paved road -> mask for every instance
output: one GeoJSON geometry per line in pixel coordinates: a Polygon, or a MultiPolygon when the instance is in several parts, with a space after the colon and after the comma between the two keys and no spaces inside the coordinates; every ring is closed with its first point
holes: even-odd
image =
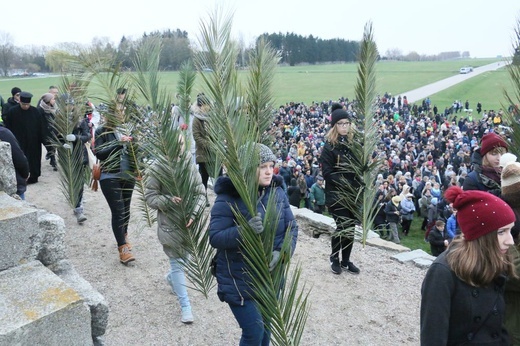
{"type": "Polygon", "coordinates": [[[408,101],[411,103],[422,100],[427,97],[438,92],[485,72],[490,71],[496,70],[505,66],[507,62],[496,62],[491,64],[486,65],[476,68],[471,72],[467,74],[460,74],[435,82],[413,90],[401,93],[399,95],[407,96],[408,101]]]}

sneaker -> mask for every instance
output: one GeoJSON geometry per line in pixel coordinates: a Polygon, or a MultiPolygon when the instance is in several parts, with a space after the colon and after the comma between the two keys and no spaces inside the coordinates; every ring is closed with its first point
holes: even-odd
{"type": "Polygon", "coordinates": [[[331,269],[334,274],[341,274],[342,270],[340,265],[339,260],[338,258],[331,257],[330,259],[330,263],[331,269]]]}
{"type": "Polygon", "coordinates": [[[355,274],[359,274],[360,272],[359,268],[358,268],[351,262],[345,262],[347,263],[341,262],[341,268],[346,269],[348,273],[355,274]]]}
{"type": "Polygon", "coordinates": [[[183,307],[181,313],[181,322],[185,324],[189,324],[193,323],[194,319],[191,309],[191,307],[183,307]]]}
{"type": "Polygon", "coordinates": [[[83,213],[78,213],[77,215],[76,213],[76,216],[78,224],[81,224],[88,219],[86,217],[83,213]]]}

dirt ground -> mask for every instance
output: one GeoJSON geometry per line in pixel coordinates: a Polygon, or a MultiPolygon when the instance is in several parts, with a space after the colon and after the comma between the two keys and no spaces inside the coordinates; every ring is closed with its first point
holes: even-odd
{"type": "MultiPolygon", "coordinates": [[[[85,199],[85,214],[88,219],[83,225],[78,225],[72,211],[61,192],[58,172],[54,172],[48,162],[42,161],[42,175],[37,184],[29,185],[26,194],[26,200],[38,207],[60,216],[65,220],[67,230],[66,241],[68,257],[78,272],[104,296],[110,308],[109,322],[105,338],[106,345],[239,345],[240,330],[227,305],[218,300],[215,288],[208,300],[193,290],[189,292],[195,319],[193,325],[183,325],[180,321],[180,308],[175,297],[163,279],[170,265],[156,237],[156,227],[144,227],[136,208],[137,194],[134,194],[133,207],[129,236],[136,261],[128,266],[120,264],[115,240],[110,225],[110,211],[100,189],[97,193],[86,188],[85,199]]],[[[340,274],[335,276],[330,270],[328,259],[330,248],[330,238],[324,234],[316,240],[303,231],[304,225],[300,225],[299,239],[293,260],[301,263],[303,270],[301,283],[310,291],[310,310],[301,345],[419,345],[419,323],[420,287],[426,271],[410,265],[398,263],[389,257],[394,253],[373,247],[355,244],[351,259],[361,270],[361,275],[340,274]]],[[[215,197],[210,189],[209,196],[211,201],[215,197]]]]}

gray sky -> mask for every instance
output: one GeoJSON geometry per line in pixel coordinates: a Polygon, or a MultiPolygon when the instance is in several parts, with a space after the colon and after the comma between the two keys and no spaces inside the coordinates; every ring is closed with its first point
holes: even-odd
{"type": "Polygon", "coordinates": [[[146,32],[168,29],[179,29],[187,31],[191,39],[195,40],[199,36],[201,19],[207,19],[217,5],[226,13],[234,11],[233,28],[234,37],[250,42],[262,33],[292,32],[304,36],[312,35],[323,39],[340,38],[351,40],[361,40],[365,23],[372,21],[375,39],[381,54],[385,54],[388,49],[399,48],[404,55],[414,50],[420,54],[436,54],[446,51],[469,51],[472,57],[494,57],[498,55],[507,56],[511,54],[516,23],[520,16],[520,0],[395,0],[391,1],[373,0],[256,0],[169,0],[96,0],[82,1],[74,0],[46,3],[39,0],[25,0],[23,12],[18,12],[12,3],[8,15],[3,15],[0,24],[0,32],[10,34],[16,46],[37,45],[51,46],[61,42],[76,42],[89,45],[94,38],[107,38],[117,45],[123,35],[136,39],[146,32]]]}

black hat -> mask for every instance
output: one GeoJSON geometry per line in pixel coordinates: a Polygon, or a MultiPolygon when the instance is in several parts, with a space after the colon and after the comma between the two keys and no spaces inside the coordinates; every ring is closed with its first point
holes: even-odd
{"type": "Polygon", "coordinates": [[[33,96],[31,93],[25,91],[20,93],[20,103],[30,103],[33,96]]]}
{"type": "Polygon", "coordinates": [[[337,109],[333,111],[331,115],[331,126],[334,126],[339,120],[344,119],[350,119],[350,115],[345,111],[342,109],[337,109]]]}
{"type": "Polygon", "coordinates": [[[17,95],[16,94],[21,92],[21,89],[17,87],[13,87],[11,90],[12,97],[13,96],[17,95]]]}
{"type": "Polygon", "coordinates": [[[343,105],[342,105],[339,103],[333,103],[331,106],[331,112],[333,112],[337,109],[343,109],[343,105]]]}

